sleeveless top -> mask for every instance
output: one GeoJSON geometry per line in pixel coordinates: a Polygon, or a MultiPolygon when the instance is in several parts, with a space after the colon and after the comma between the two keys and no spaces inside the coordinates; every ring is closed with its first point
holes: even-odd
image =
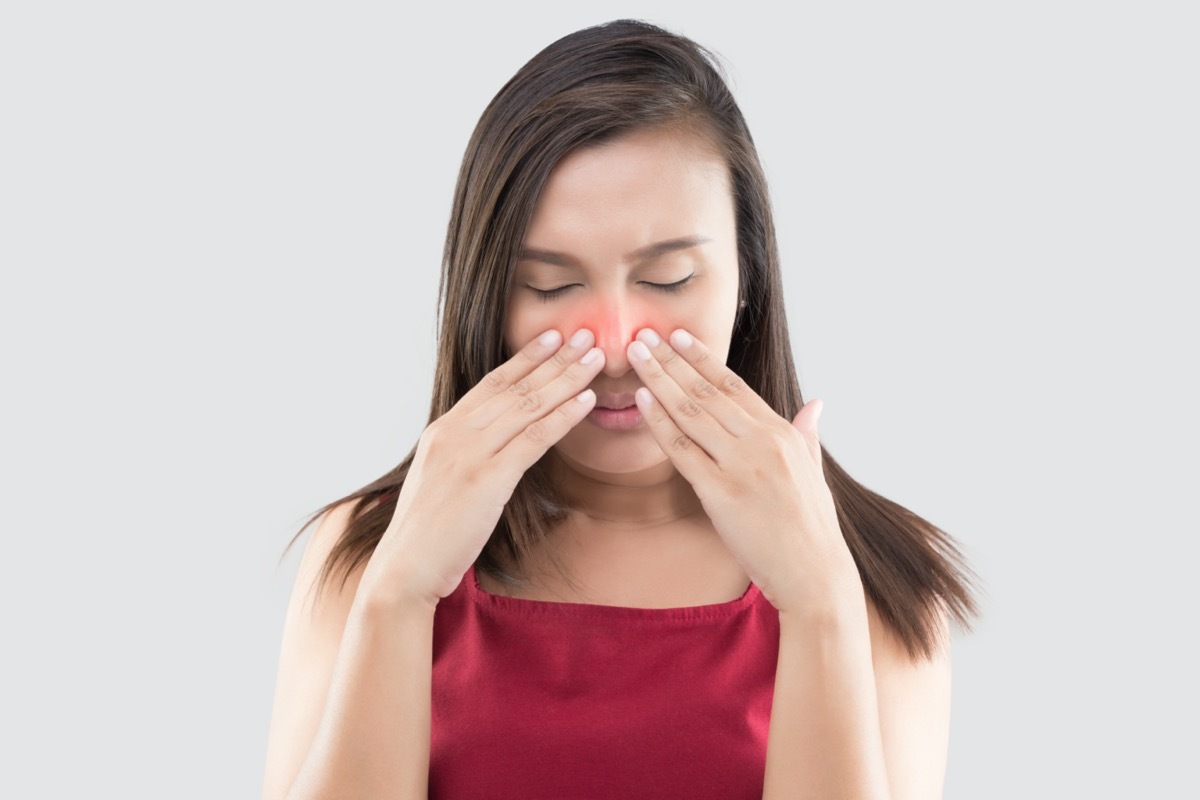
{"type": "Polygon", "coordinates": [[[768,731],[779,643],[779,613],[752,582],[741,598],[720,604],[658,609],[530,600],[493,594],[479,587],[473,565],[455,591],[437,604],[434,620],[429,797],[529,800],[643,797],[733,800],[762,797],[768,731]]]}

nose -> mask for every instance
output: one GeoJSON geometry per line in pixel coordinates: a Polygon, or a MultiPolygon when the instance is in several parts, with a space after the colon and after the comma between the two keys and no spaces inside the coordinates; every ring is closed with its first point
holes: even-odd
{"type": "Polygon", "coordinates": [[[626,352],[627,347],[641,328],[650,327],[646,322],[643,314],[626,301],[610,301],[599,304],[594,311],[594,319],[590,325],[596,337],[596,346],[603,350],[605,357],[605,365],[602,372],[611,377],[619,377],[624,375],[631,369],[626,352]]]}

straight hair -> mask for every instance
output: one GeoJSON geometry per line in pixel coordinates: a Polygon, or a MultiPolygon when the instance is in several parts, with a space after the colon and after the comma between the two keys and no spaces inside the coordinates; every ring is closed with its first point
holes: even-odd
{"type": "MultiPolygon", "coordinates": [[[[641,129],[683,129],[703,135],[723,156],[730,174],[736,217],[740,304],[726,364],[783,417],[792,420],[804,404],[791,353],[774,223],[766,181],[750,132],[728,87],[716,55],[687,38],[642,21],[624,19],[582,29],[557,40],[533,57],[503,86],[484,111],[470,138],[457,180],[445,242],[438,294],[438,347],[429,423],[451,409],[463,395],[509,357],[503,339],[504,310],[516,261],[542,187],[558,161],[578,148],[600,144],[641,129]]],[[[912,657],[930,657],[938,650],[943,611],[965,630],[978,612],[972,589],[974,576],[952,538],[937,526],[855,481],[822,445],[824,474],[835,504],[838,521],[867,594],[912,657]]],[[[554,485],[551,450],[521,478],[475,565],[506,586],[528,586],[521,569],[531,554],[546,546],[553,526],[564,519],[567,511],[554,485]]],[[[371,555],[393,517],[397,501],[416,452],[415,445],[401,463],[376,480],[314,511],[288,547],[323,513],[352,500],[350,522],[326,558],[316,582],[319,591],[334,579],[344,583],[371,555]]]]}

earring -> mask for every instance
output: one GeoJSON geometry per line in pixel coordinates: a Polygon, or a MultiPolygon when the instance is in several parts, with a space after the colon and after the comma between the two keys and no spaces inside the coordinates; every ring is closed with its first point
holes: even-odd
{"type": "Polygon", "coordinates": [[[743,308],[747,307],[749,301],[742,299],[739,304],[739,307],[743,308]]]}

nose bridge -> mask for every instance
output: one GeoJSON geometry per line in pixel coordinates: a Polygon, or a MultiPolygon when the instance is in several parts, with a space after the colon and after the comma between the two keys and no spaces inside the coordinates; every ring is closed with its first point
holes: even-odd
{"type": "Polygon", "coordinates": [[[604,351],[606,364],[605,372],[615,375],[624,374],[629,368],[626,355],[626,348],[635,335],[637,322],[635,318],[636,312],[629,300],[622,292],[611,294],[605,294],[597,300],[598,307],[594,310],[596,345],[604,351]]]}
{"type": "Polygon", "coordinates": [[[616,351],[623,351],[625,346],[632,338],[632,334],[626,331],[629,312],[625,302],[620,298],[610,297],[601,300],[597,313],[596,344],[606,351],[606,355],[611,356],[616,351]]]}

